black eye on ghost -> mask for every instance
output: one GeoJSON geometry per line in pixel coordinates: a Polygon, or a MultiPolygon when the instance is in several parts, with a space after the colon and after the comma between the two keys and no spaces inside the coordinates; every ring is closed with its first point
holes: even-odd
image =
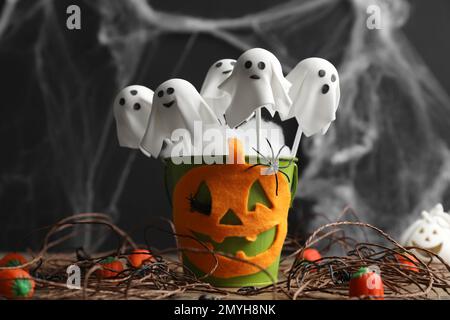
{"type": "MultiPolygon", "coordinates": [[[[139,103],[135,103],[133,106],[133,109],[136,110],[136,111],[141,109],[141,105],[139,103]]],[[[122,97],[121,99],[120,97],[119,104],[122,106],[124,106],[126,102],[126,100],[122,97]]],[[[133,95],[137,94],[137,91],[133,94],[133,95]]],[[[134,89],[133,91],[135,91],[134,89]]]]}
{"type": "MultiPolygon", "coordinates": [[[[166,91],[167,94],[169,95],[173,94],[175,90],[173,89],[175,88],[169,87],[166,91]]],[[[164,92],[163,90],[159,90],[157,94],[160,98],[164,96],[164,92]]]]}
{"type": "MultiPolygon", "coordinates": [[[[320,77],[325,77],[326,73],[324,69],[323,71],[322,69],[318,71],[319,78],[320,77]]],[[[336,81],[336,76],[337,75],[333,74],[331,76],[331,81],[334,82],[336,81]]]]}
{"type": "Polygon", "coordinates": [[[218,68],[222,66],[222,62],[217,62],[219,63],[216,63],[215,67],[216,65],[216,68],[218,68]]]}
{"type": "MultiPolygon", "coordinates": [[[[265,69],[266,65],[263,61],[259,61],[257,65],[258,69],[263,70],[265,69]]],[[[244,66],[246,69],[250,69],[252,66],[253,65],[251,61],[246,61],[244,65],[244,66]]]]}

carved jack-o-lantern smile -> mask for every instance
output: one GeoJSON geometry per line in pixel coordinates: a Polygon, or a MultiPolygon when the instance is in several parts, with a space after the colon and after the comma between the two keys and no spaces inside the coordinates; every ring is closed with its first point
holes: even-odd
{"type": "MultiPolygon", "coordinates": [[[[216,254],[218,265],[212,275],[219,278],[227,278],[254,274],[262,270],[254,265],[265,269],[275,263],[280,254],[287,231],[287,216],[291,198],[289,184],[287,180],[281,173],[277,173],[279,182],[277,196],[275,178],[271,175],[261,175],[261,169],[257,167],[252,168],[247,164],[233,164],[231,165],[207,165],[195,168],[186,173],[176,185],[173,198],[173,208],[174,222],[178,234],[187,235],[199,240],[211,250],[233,256],[239,259],[232,259],[224,255],[216,254]],[[240,259],[251,263],[244,263],[240,259]]],[[[195,250],[186,250],[184,253],[191,263],[203,272],[208,273],[214,268],[216,259],[209,253],[205,252],[205,248],[200,242],[188,237],[180,237],[178,240],[181,247],[186,249],[190,248],[195,250]]]]}

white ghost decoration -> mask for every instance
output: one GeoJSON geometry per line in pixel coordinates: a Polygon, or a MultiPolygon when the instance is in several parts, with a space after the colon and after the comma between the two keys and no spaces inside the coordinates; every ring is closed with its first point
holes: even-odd
{"type": "MultiPolygon", "coordinates": [[[[450,214],[444,212],[443,206],[441,204],[437,204],[430,212],[422,211],[422,218],[417,220],[409,227],[404,232],[400,239],[403,246],[413,246],[423,248],[439,255],[442,259],[448,263],[450,263],[450,214]]],[[[424,260],[429,260],[429,255],[423,251],[417,250],[417,255],[424,258],[424,260]]]]}
{"type": "Polygon", "coordinates": [[[339,76],[335,67],[325,59],[313,57],[302,60],[286,77],[292,84],[289,93],[292,103],[289,113],[279,115],[283,121],[295,116],[304,135],[308,137],[319,132],[325,134],[330,126],[331,122],[335,120],[340,98],[339,76]]]}
{"type": "Polygon", "coordinates": [[[136,149],[138,148],[146,130],[152,107],[153,91],[146,87],[138,85],[132,85],[121,90],[116,97],[114,102],[113,109],[117,130],[117,134],[120,146],[136,149]]]}
{"type": "Polygon", "coordinates": [[[227,93],[222,90],[219,90],[218,86],[230,76],[234,68],[236,60],[232,59],[223,59],[214,63],[209,69],[202,86],[200,93],[205,100],[208,104],[213,110],[218,118],[225,124],[225,120],[224,115],[226,110],[230,104],[231,98],[227,93]]]}
{"type": "Polygon", "coordinates": [[[287,114],[292,102],[288,94],[289,89],[291,85],[283,76],[281,64],[275,56],[267,50],[259,48],[253,48],[243,53],[237,60],[235,67],[230,77],[221,84],[218,88],[225,91],[230,95],[231,99],[230,105],[225,113],[227,124],[232,128],[237,126],[252,116],[253,112],[261,107],[266,107],[270,112],[273,117],[276,110],[281,114],[287,114]]]}
{"type": "Polygon", "coordinates": [[[149,156],[158,157],[160,153],[165,139],[171,140],[172,132],[177,129],[186,129],[193,138],[194,134],[194,121],[201,121],[203,125],[220,125],[219,121],[216,116],[192,84],[185,80],[181,79],[170,79],[161,84],[155,91],[152,110],[146,131],[140,145],[142,152],[149,156]]]}

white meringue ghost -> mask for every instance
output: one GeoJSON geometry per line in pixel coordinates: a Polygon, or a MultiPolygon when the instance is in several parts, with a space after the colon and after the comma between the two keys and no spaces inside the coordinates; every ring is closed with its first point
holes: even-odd
{"type": "Polygon", "coordinates": [[[237,60],[235,67],[230,77],[221,84],[218,88],[227,92],[231,97],[230,105],[225,113],[227,123],[232,129],[246,120],[252,115],[254,111],[261,107],[266,107],[270,112],[273,117],[276,110],[281,114],[287,114],[292,102],[288,95],[288,91],[291,85],[289,81],[284,78],[281,65],[277,58],[267,50],[259,48],[253,48],[243,53],[237,60]]]}
{"type": "MultiPolygon", "coordinates": [[[[430,212],[422,211],[422,217],[414,222],[412,225],[405,230],[401,237],[401,243],[405,246],[413,246],[426,249],[440,256],[445,262],[450,263],[450,214],[444,212],[443,206],[441,204],[437,204],[430,212]]],[[[415,252],[419,257],[423,257],[425,260],[429,260],[429,255],[423,251],[418,250],[415,252]]]]}
{"type": "Polygon", "coordinates": [[[173,131],[177,129],[186,129],[192,137],[194,133],[194,127],[195,121],[201,121],[203,125],[220,125],[219,121],[214,113],[191,83],[182,79],[170,79],[161,84],[155,91],[152,110],[146,131],[140,145],[141,150],[144,154],[158,158],[165,139],[171,140],[173,131]]]}
{"type": "Polygon", "coordinates": [[[209,69],[206,76],[201,88],[200,93],[205,100],[212,109],[223,124],[225,124],[225,120],[224,115],[226,110],[230,104],[231,98],[225,91],[219,90],[218,86],[230,76],[234,68],[236,60],[232,59],[221,59],[223,60],[216,61],[209,69]]]}
{"type": "Polygon", "coordinates": [[[313,57],[300,61],[297,65],[286,77],[292,84],[289,94],[292,101],[292,105],[288,114],[280,114],[281,119],[284,120],[295,117],[296,118],[303,133],[308,137],[319,132],[325,134],[330,126],[331,122],[335,120],[340,98],[339,76],[335,67],[325,59],[313,57]]]}
{"type": "Polygon", "coordinates": [[[138,148],[146,130],[152,107],[153,91],[146,87],[138,85],[132,85],[121,90],[116,97],[114,102],[113,109],[117,130],[117,134],[120,146],[136,149],[138,148]]]}

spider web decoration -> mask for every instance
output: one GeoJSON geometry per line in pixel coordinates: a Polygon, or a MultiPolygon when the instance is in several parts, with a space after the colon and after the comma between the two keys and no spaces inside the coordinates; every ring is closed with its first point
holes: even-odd
{"type": "MultiPolygon", "coordinates": [[[[265,47],[277,55],[287,73],[301,58],[320,56],[333,62],[339,71],[342,91],[338,118],[326,135],[303,139],[303,149],[310,159],[300,178],[298,197],[315,200],[314,210],[334,217],[347,204],[351,204],[364,220],[394,234],[409,223],[408,217],[438,202],[450,205],[450,131],[450,100],[403,34],[401,28],[407,19],[409,6],[406,1],[392,0],[317,0],[289,1],[278,4],[271,2],[264,8],[235,17],[211,19],[193,15],[189,12],[168,12],[157,8],[155,4],[141,0],[113,1],[82,1],[82,30],[91,30],[90,43],[97,43],[91,47],[82,47],[84,42],[64,27],[65,9],[71,2],[52,0],[10,0],[4,2],[0,18],[0,48],[6,48],[11,41],[21,37],[27,28],[33,35],[15,49],[29,55],[45,108],[41,113],[47,133],[31,147],[19,140],[14,166],[0,178],[6,184],[11,178],[22,182],[31,195],[42,187],[42,175],[51,177],[52,183],[58,184],[58,194],[67,205],[63,210],[55,210],[54,214],[99,211],[108,212],[115,222],[121,217],[119,201],[135,202],[146,195],[124,191],[132,170],[161,170],[153,161],[144,166],[136,161],[136,152],[120,153],[115,138],[111,103],[115,92],[126,85],[146,79],[162,80],[178,75],[195,47],[214,38],[238,52],[256,46],[265,47]],[[162,39],[181,34],[188,38],[175,63],[164,56],[157,58],[162,39]],[[366,26],[368,4],[380,6],[383,25],[381,30],[369,30],[366,26]],[[31,155],[40,152],[47,156],[49,163],[34,164],[28,171],[22,165],[34,159],[31,155]],[[148,71],[160,63],[168,70],[163,76],[148,71]],[[104,74],[111,74],[110,82],[104,80],[104,74]],[[38,151],[47,145],[51,151],[38,151]]],[[[19,111],[10,122],[18,127],[25,126],[30,122],[19,111]]],[[[168,207],[158,201],[149,203],[148,212],[166,212],[168,207]]],[[[101,240],[93,242],[88,234],[82,243],[85,247],[101,245],[101,240]]],[[[28,218],[32,228],[40,225],[38,217],[28,218]]],[[[206,61],[200,73],[191,76],[200,80],[207,68],[206,61]]],[[[312,222],[311,230],[320,222],[312,222]]]]}

